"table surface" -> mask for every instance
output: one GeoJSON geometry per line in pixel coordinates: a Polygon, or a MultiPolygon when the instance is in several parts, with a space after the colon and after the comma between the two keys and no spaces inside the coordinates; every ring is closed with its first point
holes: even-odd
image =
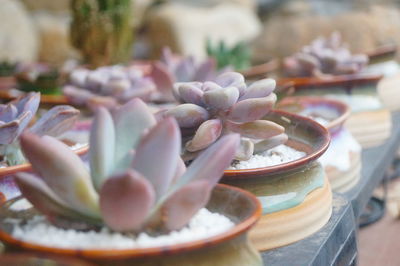
{"type": "Polygon", "coordinates": [[[334,193],[333,204],[333,211],[332,216],[328,223],[318,232],[302,240],[290,245],[261,253],[265,264],[263,265],[355,265],[357,253],[356,232],[358,227],[357,224],[358,219],[375,189],[381,182],[384,176],[386,170],[391,164],[396,152],[400,146],[400,112],[392,114],[393,127],[391,136],[386,143],[378,147],[368,149],[362,152],[362,177],[358,185],[349,191],[343,194],[334,193]]]}

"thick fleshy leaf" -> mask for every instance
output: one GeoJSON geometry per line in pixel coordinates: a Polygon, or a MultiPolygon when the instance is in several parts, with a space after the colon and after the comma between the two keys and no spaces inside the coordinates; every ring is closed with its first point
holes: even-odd
{"type": "Polygon", "coordinates": [[[199,81],[203,81],[210,80],[212,77],[213,70],[214,72],[216,68],[216,63],[214,59],[212,58],[210,58],[201,63],[199,67],[197,69],[194,76],[193,80],[199,81]]]}
{"type": "Polygon", "coordinates": [[[180,98],[185,102],[187,103],[191,103],[202,106],[204,104],[202,99],[203,93],[203,91],[197,86],[197,83],[182,83],[179,87],[178,89],[180,98]]]}
{"type": "Polygon", "coordinates": [[[59,105],[54,107],[44,114],[29,130],[39,136],[47,135],[56,137],[60,135],[70,129],[74,125],[78,118],[80,111],[70,106],[64,105],[59,105]]]}
{"type": "Polygon", "coordinates": [[[35,92],[31,92],[27,94],[27,95],[17,99],[13,100],[11,103],[17,107],[18,111],[19,115],[20,114],[26,111],[30,111],[32,115],[36,114],[40,101],[40,93],[35,92]]]}
{"type": "Polygon", "coordinates": [[[128,170],[127,172],[114,176],[106,180],[101,189],[100,194],[100,207],[103,219],[108,226],[114,230],[119,231],[133,231],[141,228],[149,212],[155,201],[155,193],[150,182],[139,173],[133,170],[128,170]]]}
{"type": "Polygon", "coordinates": [[[140,139],[145,132],[156,124],[156,119],[142,100],[135,98],[130,101],[119,108],[112,114],[114,119],[116,141],[115,146],[115,161],[117,169],[124,169],[129,166],[131,162],[131,158],[129,154],[130,151],[135,148],[140,139]]]}
{"type": "Polygon", "coordinates": [[[276,146],[286,143],[287,139],[288,141],[288,136],[284,133],[283,133],[265,140],[263,140],[259,142],[254,145],[254,152],[256,153],[265,151],[270,149],[276,146]]]}
{"type": "Polygon", "coordinates": [[[185,148],[189,151],[193,152],[204,149],[213,143],[220,137],[222,130],[222,124],[221,120],[217,119],[211,119],[213,120],[208,120],[201,124],[197,130],[192,140],[187,143],[185,148]]]}
{"type": "Polygon", "coordinates": [[[253,155],[254,149],[254,144],[251,140],[242,138],[240,144],[240,146],[235,155],[235,159],[238,160],[249,160],[252,155],[253,155]]]}
{"type": "Polygon", "coordinates": [[[60,217],[69,218],[73,220],[83,220],[87,222],[93,223],[97,223],[100,221],[95,220],[91,217],[86,217],[84,213],[78,213],[66,205],[46,184],[43,180],[31,174],[27,173],[20,172],[15,175],[15,180],[23,196],[41,213],[49,217],[50,219],[54,217],[60,217]]]}
{"type": "Polygon", "coordinates": [[[89,154],[90,166],[90,170],[92,181],[97,191],[99,191],[103,183],[111,174],[114,169],[115,143],[115,132],[113,120],[109,112],[104,108],[99,108],[93,121],[92,127],[91,127],[89,144],[90,144],[89,154]]]}
{"type": "Polygon", "coordinates": [[[186,170],[186,166],[184,162],[180,156],[178,159],[177,165],[174,176],[171,182],[171,184],[173,184],[178,181],[180,177],[184,174],[186,170]]]}
{"type": "Polygon", "coordinates": [[[269,96],[260,98],[252,98],[240,101],[235,104],[231,109],[227,117],[230,121],[241,123],[249,122],[260,119],[264,116],[271,110],[275,103],[277,98],[275,94],[271,93],[269,96]]]}
{"type": "Polygon", "coordinates": [[[150,74],[150,76],[156,85],[158,90],[162,91],[163,92],[170,92],[172,89],[173,85],[175,81],[167,67],[162,63],[160,62],[155,62],[152,66],[152,70],[150,74]]]}
{"type": "Polygon", "coordinates": [[[85,87],[86,85],[86,78],[90,71],[87,69],[77,69],[71,72],[69,79],[71,83],[72,84],[79,87],[85,87]]]}
{"type": "Polygon", "coordinates": [[[239,93],[238,88],[230,86],[232,87],[227,87],[215,90],[211,90],[204,92],[203,99],[206,105],[212,108],[219,110],[224,110],[228,109],[236,103],[239,97],[239,93]]]}
{"type": "Polygon", "coordinates": [[[74,104],[78,105],[82,105],[86,104],[87,100],[91,99],[95,95],[89,91],[84,89],[80,89],[74,86],[68,85],[67,85],[63,87],[63,95],[65,95],[68,99],[68,101],[74,104]]]}
{"type": "Polygon", "coordinates": [[[177,121],[180,127],[185,128],[189,128],[196,127],[198,126],[209,118],[209,114],[207,110],[200,106],[193,104],[181,104],[177,106],[172,108],[165,113],[166,116],[173,116],[177,121]]]}
{"type": "Polygon", "coordinates": [[[18,112],[17,108],[12,104],[8,104],[1,110],[0,115],[0,121],[2,121],[6,123],[11,121],[15,119],[16,119],[18,112]]]}
{"type": "Polygon", "coordinates": [[[217,77],[216,79],[216,83],[223,87],[232,87],[230,86],[236,87],[239,91],[241,97],[245,92],[246,86],[245,80],[243,75],[237,72],[225,72],[217,77]]]}
{"type": "Polygon", "coordinates": [[[210,197],[211,191],[213,186],[206,180],[203,179],[194,181],[184,186],[177,191],[166,200],[162,207],[164,226],[167,230],[176,230],[180,229],[187,224],[194,215],[202,208],[208,203],[210,197]]]}
{"type": "Polygon", "coordinates": [[[34,114],[31,111],[27,110],[23,112],[22,112],[15,121],[17,121],[19,122],[18,135],[23,132],[24,129],[28,126],[32,119],[34,114]]]}
{"type": "Polygon", "coordinates": [[[221,89],[222,87],[216,83],[211,81],[207,81],[203,83],[201,88],[204,92],[208,91],[213,90],[221,89]]]}
{"type": "Polygon", "coordinates": [[[268,78],[266,79],[259,80],[251,84],[246,90],[243,96],[240,97],[240,100],[243,100],[251,98],[256,98],[265,97],[271,94],[274,90],[276,86],[276,81],[273,79],[268,78]]]}
{"type": "Polygon", "coordinates": [[[197,80],[193,80],[194,74],[194,58],[189,56],[190,57],[185,58],[178,63],[175,69],[175,73],[176,81],[180,82],[184,82],[195,81],[197,80]]]}
{"type": "Polygon", "coordinates": [[[182,177],[170,189],[163,199],[165,199],[190,182],[196,180],[205,179],[209,184],[212,188],[219,180],[222,177],[224,170],[228,168],[233,159],[240,142],[240,135],[236,134],[230,134],[222,137],[215,143],[201,153],[190,165],[182,177]]]}
{"type": "Polygon", "coordinates": [[[319,68],[320,66],[320,64],[317,58],[311,55],[303,53],[300,53],[296,55],[296,57],[298,61],[302,66],[304,68],[307,70],[311,70],[315,68],[319,68]]]}
{"type": "Polygon", "coordinates": [[[135,155],[132,163],[132,167],[147,178],[152,184],[156,193],[157,199],[161,197],[168,189],[175,175],[176,170],[181,149],[181,138],[179,128],[174,118],[168,116],[166,119],[158,123],[141,141],[135,151],[135,155]]]}
{"type": "Polygon", "coordinates": [[[102,88],[107,82],[109,78],[109,76],[106,71],[96,70],[94,71],[90,71],[90,73],[88,73],[86,80],[86,87],[92,91],[95,92],[100,92],[102,88]]]}
{"type": "Polygon", "coordinates": [[[240,134],[244,137],[255,139],[265,139],[284,133],[285,129],[278,124],[271,121],[263,120],[256,120],[256,121],[240,124],[229,122],[227,124],[227,128],[232,131],[240,134]]]}
{"type": "Polygon", "coordinates": [[[4,145],[5,144],[10,144],[18,137],[19,121],[17,120],[11,122],[0,125],[0,144],[4,145]]]}
{"type": "Polygon", "coordinates": [[[90,176],[84,164],[79,157],[65,144],[49,136],[39,137],[29,133],[23,133],[20,138],[20,143],[25,156],[31,163],[33,168],[43,179],[50,188],[71,208],[81,213],[94,217],[98,217],[98,206],[97,204],[98,196],[91,183],[90,176]]]}
{"type": "Polygon", "coordinates": [[[117,101],[114,97],[110,96],[101,96],[93,95],[91,98],[87,99],[86,104],[88,108],[94,112],[100,107],[103,107],[110,110],[113,109],[118,106],[118,102],[117,101]]]}
{"type": "Polygon", "coordinates": [[[120,94],[130,89],[131,87],[131,82],[126,78],[124,79],[113,79],[109,80],[103,85],[102,86],[101,91],[102,95],[115,95],[120,94]]]}

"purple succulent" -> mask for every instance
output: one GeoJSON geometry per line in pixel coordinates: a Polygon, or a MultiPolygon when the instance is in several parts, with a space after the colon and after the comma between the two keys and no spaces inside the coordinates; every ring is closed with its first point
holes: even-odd
{"type": "Polygon", "coordinates": [[[155,62],[152,69],[151,76],[157,87],[163,94],[165,100],[173,101],[172,88],[176,82],[184,82],[213,80],[218,75],[215,59],[209,58],[202,62],[198,63],[195,60],[193,56],[184,57],[173,54],[169,48],[165,47],[163,50],[160,60],[155,62]]]}
{"type": "Polygon", "coordinates": [[[184,133],[185,143],[184,160],[191,160],[198,152],[206,148],[224,135],[233,132],[241,134],[241,145],[234,158],[240,160],[248,160],[253,153],[269,149],[285,142],[287,138],[283,127],[273,122],[261,119],[271,110],[276,101],[276,96],[273,92],[277,83],[272,79],[262,79],[247,86],[242,74],[235,72],[227,72],[218,76],[215,81],[179,83],[175,85],[174,93],[178,100],[184,103],[165,111],[163,116],[172,116],[176,118],[184,133]]]}
{"type": "Polygon", "coordinates": [[[313,41],[310,45],[306,46],[298,53],[290,57],[284,59],[283,66],[286,75],[296,77],[306,77],[313,76],[320,77],[329,74],[335,75],[346,74],[352,74],[360,72],[368,63],[369,60],[367,55],[363,54],[352,54],[346,46],[342,42],[340,33],[334,32],[330,37],[326,38],[321,37],[313,41]]]}
{"type": "Polygon", "coordinates": [[[89,224],[105,224],[115,231],[134,232],[150,229],[154,231],[174,230],[183,227],[199,209],[205,206],[208,201],[212,189],[232,160],[240,138],[236,133],[226,136],[205,151],[187,168],[180,157],[181,145],[181,135],[176,120],[170,116],[157,124],[155,118],[140,99],[133,99],[112,113],[104,108],[98,108],[90,133],[90,148],[89,152],[90,172],[84,162],[65,145],[51,137],[39,137],[26,132],[21,138],[22,149],[39,177],[26,173],[17,174],[16,180],[24,196],[41,212],[52,220],[56,218],[71,222],[83,221],[89,224]]]}
{"type": "MultiPolygon", "coordinates": [[[[8,165],[16,165],[24,162],[24,158],[20,152],[18,143],[18,139],[20,135],[28,126],[35,115],[38,109],[40,101],[40,93],[35,93],[33,92],[5,104],[0,105],[0,154],[8,165]]],[[[33,125],[29,129],[29,131],[41,136],[45,135],[56,136],[60,135],[72,127],[78,117],[79,112],[80,111],[70,106],[61,105],[52,108],[46,113],[33,125]]]]}
{"type": "Polygon", "coordinates": [[[103,106],[109,109],[127,102],[131,99],[138,97],[145,101],[149,101],[157,91],[155,85],[150,77],[146,77],[142,71],[134,66],[122,66],[116,65],[112,66],[102,67],[92,70],[81,68],[72,71],[70,75],[70,84],[63,87],[63,92],[69,99],[73,103],[79,105],[87,105],[93,109],[99,106],[103,106]]]}

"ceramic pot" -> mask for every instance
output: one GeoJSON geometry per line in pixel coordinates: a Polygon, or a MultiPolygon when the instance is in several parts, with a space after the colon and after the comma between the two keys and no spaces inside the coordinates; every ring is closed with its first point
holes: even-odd
{"type": "Polygon", "coordinates": [[[276,108],[312,118],[319,122],[327,128],[331,135],[331,142],[327,151],[321,156],[320,161],[323,166],[328,177],[333,190],[337,192],[345,192],[349,190],[357,184],[361,176],[361,146],[343,125],[350,115],[350,108],[344,103],[337,100],[322,97],[302,96],[297,97],[288,97],[283,99],[276,108]]]}
{"type": "Polygon", "coordinates": [[[17,84],[16,80],[14,76],[0,76],[0,90],[7,90],[13,88],[14,88],[18,85],[17,84]]]}
{"type": "Polygon", "coordinates": [[[58,257],[60,256],[54,257],[55,256],[47,257],[42,257],[34,256],[31,254],[17,253],[19,254],[12,254],[0,255],[0,265],[12,265],[35,266],[64,266],[68,265],[79,266],[93,266],[95,265],[78,259],[67,257],[58,257]]]}
{"type": "Polygon", "coordinates": [[[13,229],[11,224],[6,222],[5,218],[16,217],[24,219],[33,215],[37,212],[32,208],[15,211],[10,207],[21,199],[10,200],[0,207],[0,239],[6,246],[6,250],[25,250],[40,254],[67,255],[85,259],[100,265],[139,265],[143,266],[158,265],[168,266],[183,265],[204,266],[208,265],[223,266],[229,265],[238,266],[248,265],[261,266],[262,262],[260,255],[248,240],[247,235],[248,231],[257,221],[261,214],[261,205],[255,196],[248,192],[237,188],[224,185],[218,185],[214,188],[209,202],[206,207],[211,211],[220,213],[230,218],[235,223],[234,227],[223,233],[206,239],[193,241],[181,244],[147,248],[127,249],[71,249],[51,247],[22,241],[12,237],[11,233],[13,229]]]}
{"type": "Polygon", "coordinates": [[[289,244],[304,238],[317,231],[329,220],[332,210],[332,194],[329,183],[322,166],[317,160],[328,148],[330,138],[327,129],[311,119],[286,112],[273,110],[265,118],[284,126],[290,140],[285,144],[307,154],[303,157],[296,160],[268,167],[238,170],[226,170],[222,182],[243,188],[255,194],[262,203],[263,214],[258,224],[250,233],[250,238],[259,250],[266,250],[289,244]]]}

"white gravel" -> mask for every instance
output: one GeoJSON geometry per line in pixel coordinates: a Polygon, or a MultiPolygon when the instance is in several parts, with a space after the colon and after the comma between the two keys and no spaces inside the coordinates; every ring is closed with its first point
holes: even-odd
{"type": "Polygon", "coordinates": [[[296,150],[286,145],[280,145],[262,153],[253,155],[249,160],[245,161],[234,161],[232,165],[228,169],[230,170],[249,169],[265,167],[272,166],[296,160],[306,155],[306,153],[301,151],[296,150]]]}
{"type": "Polygon", "coordinates": [[[62,248],[101,249],[127,249],[153,247],[178,244],[206,238],[217,235],[226,231],[233,227],[234,223],[228,218],[220,214],[211,212],[203,208],[193,217],[187,226],[178,231],[173,231],[168,234],[155,237],[150,236],[145,233],[140,233],[136,238],[124,235],[120,233],[112,232],[108,229],[104,227],[99,232],[91,231],[85,232],[73,230],[65,230],[49,224],[44,216],[36,216],[29,220],[23,225],[16,221],[10,220],[11,223],[16,224],[12,233],[14,237],[21,240],[46,246],[62,248]]]}

